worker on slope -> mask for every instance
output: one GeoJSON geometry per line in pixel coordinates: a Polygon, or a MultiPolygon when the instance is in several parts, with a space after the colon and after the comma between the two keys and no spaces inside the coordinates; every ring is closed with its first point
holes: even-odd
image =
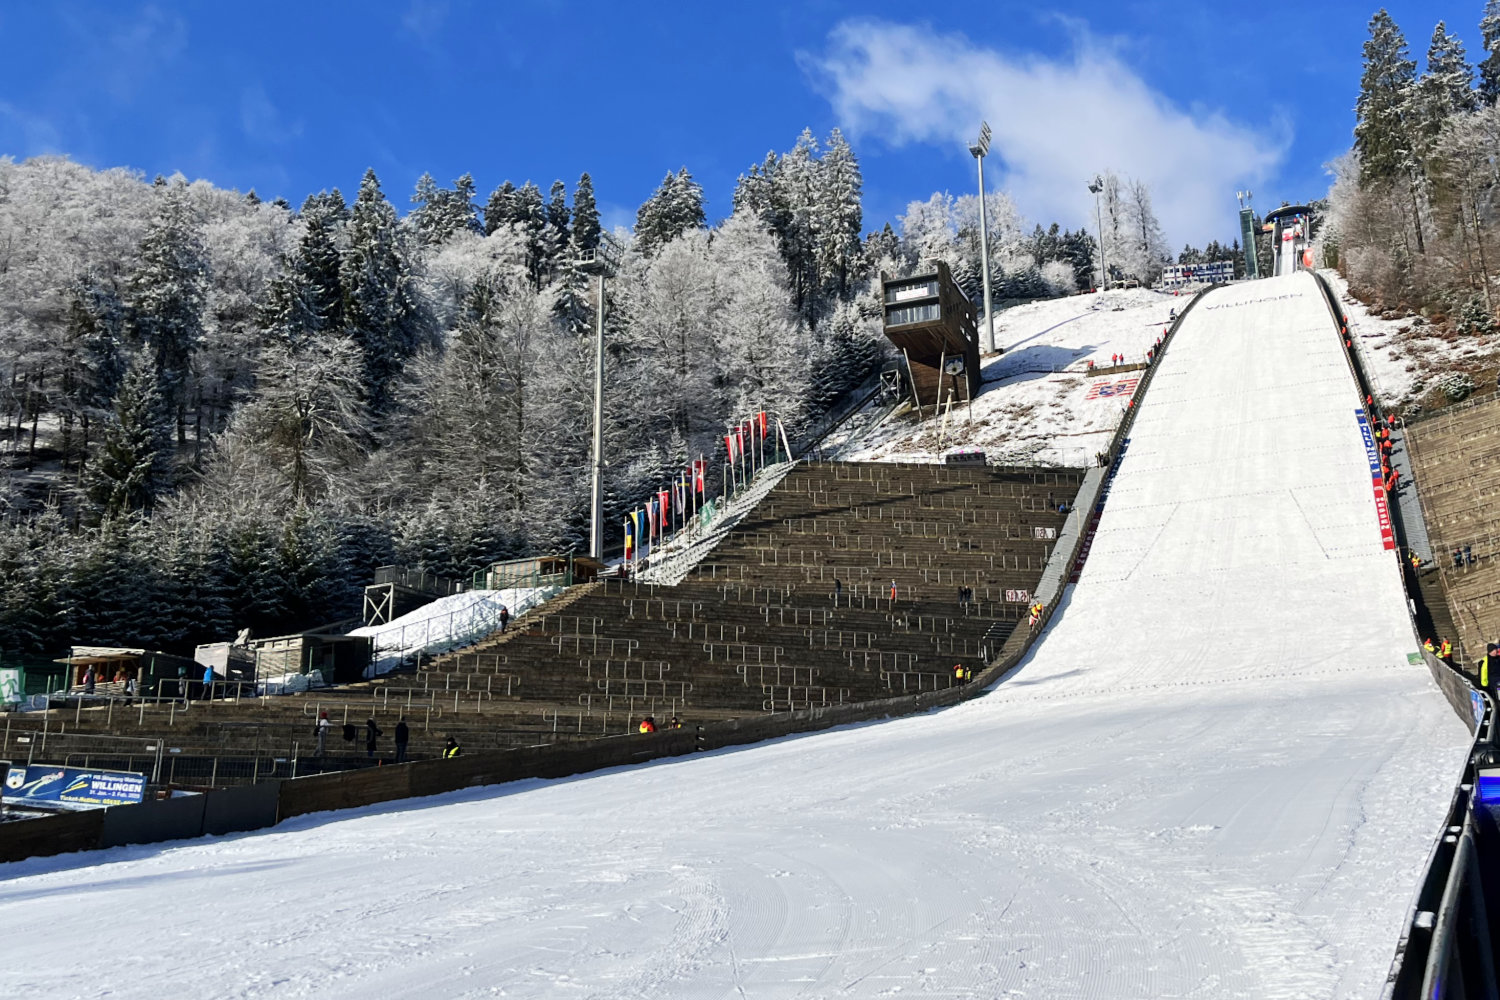
{"type": "Polygon", "coordinates": [[[461,755],[461,749],[454,737],[450,736],[446,738],[442,756],[446,759],[456,758],[461,755]]]}

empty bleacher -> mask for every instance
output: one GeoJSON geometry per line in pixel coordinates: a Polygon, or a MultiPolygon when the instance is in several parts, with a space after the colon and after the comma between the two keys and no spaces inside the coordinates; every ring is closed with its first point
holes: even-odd
{"type": "Polygon", "coordinates": [[[1469,664],[1483,655],[1486,641],[1500,639],[1500,398],[1492,396],[1407,425],[1406,436],[1433,552],[1434,566],[1423,573],[1440,579],[1459,648],[1459,661],[1469,664]]]}
{"type": "Polygon", "coordinates": [[[474,646],[417,663],[375,681],[283,697],[113,709],[75,708],[51,713],[48,759],[86,751],[101,734],[142,741],[168,732],[173,744],[226,755],[271,751],[282,758],[310,758],[313,721],[325,709],[338,730],[348,721],[360,730],[352,746],[333,734],[328,753],[357,764],[363,756],[363,720],[374,717],[382,730],[381,754],[389,758],[395,721],[404,715],[412,728],[411,756],[435,756],[451,734],[469,751],[629,733],[648,714],[661,725],[675,714],[688,726],[738,716],[876,699],[949,686],[957,662],[978,669],[1021,622],[1036,584],[1083,478],[1082,471],[806,462],[788,474],[680,584],[666,587],[611,578],[573,588],[474,646]]]}

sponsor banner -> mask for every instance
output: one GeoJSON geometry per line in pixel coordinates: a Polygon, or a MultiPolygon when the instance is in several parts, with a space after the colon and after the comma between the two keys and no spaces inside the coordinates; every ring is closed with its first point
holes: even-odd
{"type": "Polygon", "coordinates": [[[1139,377],[1132,377],[1109,383],[1097,384],[1090,388],[1085,397],[1086,400],[1104,398],[1127,397],[1132,395],[1139,383],[1139,377]]]}
{"type": "Polygon", "coordinates": [[[1033,526],[1033,539],[1051,540],[1057,538],[1057,532],[1055,528],[1051,527],[1033,526]]]}
{"type": "Polygon", "coordinates": [[[35,764],[22,767],[13,765],[8,769],[2,795],[8,805],[74,809],[89,808],[138,803],[144,799],[146,775],[135,772],[85,769],[35,764]]]}
{"type": "Polygon", "coordinates": [[[1030,601],[1030,592],[1027,590],[1019,590],[1007,589],[1005,592],[1005,601],[1011,603],[1026,603],[1030,601]]]}
{"type": "Polygon", "coordinates": [[[1365,448],[1371,475],[1373,491],[1382,540],[1386,550],[1396,550],[1396,546],[1391,515],[1385,490],[1379,452],[1366,413],[1361,409],[1356,409],[1356,418],[1365,448]]]}
{"type": "Polygon", "coordinates": [[[1482,722],[1485,707],[1483,695],[1479,691],[1470,690],[1471,709],[1473,716],[1474,725],[1476,729],[1482,722]]]}

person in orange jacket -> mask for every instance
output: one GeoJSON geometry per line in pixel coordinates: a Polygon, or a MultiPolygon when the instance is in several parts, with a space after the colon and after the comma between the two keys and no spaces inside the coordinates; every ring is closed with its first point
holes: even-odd
{"type": "Polygon", "coordinates": [[[638,731],[643,734],[656,732],[656,726],[652,717],[647,716],[639,723],[638,731]]]}

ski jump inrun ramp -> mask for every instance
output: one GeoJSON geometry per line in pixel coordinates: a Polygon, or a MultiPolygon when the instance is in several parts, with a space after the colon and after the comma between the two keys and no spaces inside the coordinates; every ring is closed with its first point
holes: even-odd
{"type": "Polygon", "coordinates": [[[1414,887],[1460,768],[1469,736],[1421,667],[1406,662],[1413,645],[1393,555],[1383,548],[1350,375],[1313,277],[1301,274],[1217,290],[1186,317],[1144,399],[1081,581],[1030,660],[990,694],[948,711],[570,780],[527,783],[292,821],[263,833],[30,862],[0,870],[1,994],[8,996],[215,997],[1026,997],[1040,998],[1377,997],[1414,887]]]}

